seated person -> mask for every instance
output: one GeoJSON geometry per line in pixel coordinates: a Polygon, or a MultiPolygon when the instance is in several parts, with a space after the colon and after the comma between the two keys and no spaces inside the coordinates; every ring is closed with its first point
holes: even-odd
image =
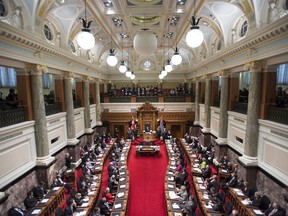
{"type": "Polygon", "coordinates": [[[33,189],[33,194],[36,199],[41,199],[43,198],[46,193],[47,195],[47,190],[44,186],[44,182],[40,182],[40,184],[36,187],[33,188],[32,191],[33,189]]]}
{"type": "Polygon", "coordinates": [[[98,206],[100,209],[100,214],[103,215],[110,215],[110,208],[108,203],[105,197],[102,197],[101,201],[100,199],[98,205],[98,206]]]}
{"type": "Polygon", "coordinates": [[[14,206],[8,210],[8,216],[23,216],[25,215],[25,211],[18,206],[20,205],[16,205],[14,206]]]}
{"type": "Polygon", "coordinates": [[[63,213],[63,216],[73,216],[76,209],[76,203],[74,199],[70,196],[71,197],[68,197],[66,201],[67,205],[63,213]]]}
{"type": "Polygon", "coordinates": [[[28,191],[30,192],[27,192],[27,196],[24,200],[24,204],[26,208],[26,209],[30,209],[34,207],[37,203],[37,199],[33,196],[33,192],[32,191],[28,191]]]}
{"type": "Polygon", "coordinates": [[[280,206],[276,203],[275,202],[271,204],[270,204],[269,208],[265,211],[265,216],[286,216],[286,210],[280,206]]]}
{"type": "Polygon", "coordinates": [[[228,188],[229,187],[236,187],[237,185],[238,180],[237,179],[237,175],[234,173],[232,173],[230,178],[223,187],[224,190],[228,188]]]}
{"type": "Polygon", "coordinates": [[[180,190],[179,188],[177,194],[179,197],[179,201],[181,202],[185,202],[187,200],[188,194],[187,193],[186,188],[183,184],[180,188],[180,190]]]}
{"type": "Polygon", "coordinates": [[[108,186],[105,190],[105,197],[108,203],[113,205],[114,200],[114,196],[110,193],[110,189],[108,186]]]}
{"type": "Polygon", "coordinates": [[[74,198],[76,205],[77,206],[81,206],[83,202],[82,199],[81,193],[76,193],[74,197],[74,198]]]}
{"type": "Polygon", "coordinates": [[[65,158],[65,167],[66,165],[67,169],[71,169],[72,165],[71,167],[72,163],[72,157],[70,157],[69,153],[66,153],[65,158]]]}
{"type": "Polygon", "coordinates": [[[219,166],[224,169],[228,169],[228,164],[229,160],[228,160],[227,156],[224,156],[220,161],[219,166]]]}
{"type": "Polygon", "coordinates": [[[150,127],[148,126],[146,126],[145,131],[147,133],[151,132],[150,131],[150,127]]]}
{"type": "Polygon", "coordinates": [[[254,195],[254,197],[252,197],[252,205],[258,207],[260,210],[265,211],[269,208],[270,202],[270,198],[269,200],[268,196],[264,195],[257,191],[256,191],[254,195]]]}
{"type": "Polygon", "coordinates": [[[209,165],[206,165],[206,167],[204,171],[202,173],[203,178],[205,179],[206,178],[210,178],[212,171],[212,170],[209,165]]]}
{"type": "Polygon", "coordinates": [[[206,166],[206,158],[204,157],[203,156],[202,161],[200,165],[200,168],[202,171],[205,170],[206,166]]]}
{"type": "Polygon", "coordinates": [[[186,201],[184,206],[186,211],[187,211],[188,216],[194,215],[196,210],[197,204],[197,203],[192,195],[190,196],[189,197],[187,201],[186,201]]]}

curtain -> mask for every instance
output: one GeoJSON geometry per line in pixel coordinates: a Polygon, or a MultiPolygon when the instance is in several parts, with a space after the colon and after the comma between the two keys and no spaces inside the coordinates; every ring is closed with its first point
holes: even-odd
{"type": "Polygon", "coordinates": [[[42,78],[43,82],[43,89],[50,89],[51,87],[52,75],[45,73],[42,75],[43,80],[42,78]]]}
{"type": "Polygon", "coordinates": [[[287,85],[288,83],[288,64],[282,64],[278,67],[277,74],[277,84],[280,85],[287,85]]]}
{"type": "Polygon", "coordinates": [[[16,70],[15,72],[14,68],[9,68],[0,66],[0,87],[5,88],[15,88],[17,85],[16,74],[16,70]]]}

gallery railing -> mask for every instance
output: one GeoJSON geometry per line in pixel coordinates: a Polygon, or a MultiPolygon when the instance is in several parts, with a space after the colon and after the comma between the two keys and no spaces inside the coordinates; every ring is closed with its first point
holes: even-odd
{"type": "Polygon", "coordinates": [[[232,111],[239,112],[237,113],[247,114],[248,107],[248,103],[244,103],[236,101],[234,101],[233,106],[233,107],[232,111]]]}
{"type": "Polygon", "coordinates": [[[267,109],[267,115],[266,119],[269,120],[280,123],[288,125],[288,108],[284,108],[273,106],[268,106],[267,109]]]}
{"type": "Polygon", "coordinates": [[[0,110],[0,127],[3,127],[19,123],[24,122],[26,120],[25,117],[25,108],[23,107],[19,108],[13,109],[0,110]]]}

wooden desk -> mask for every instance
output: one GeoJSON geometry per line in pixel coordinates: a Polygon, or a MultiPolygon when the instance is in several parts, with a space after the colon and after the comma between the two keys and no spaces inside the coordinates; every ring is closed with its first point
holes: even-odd
{"type": "Polygon", "coordinates": [[[139,157],[142,155],[153,154],[158,157],[159,157],[160,151],[160,147],[158,146],[141,146],[139,144],[136,148],[136,156],[139,157]]]}
{"type": "Polygon", "coordinates": [[[260,212],[259,208],[256,207],[251,205],[245,205],[242,201],[248,198],[248,197],[243,194],[241,194],[241,192],[239,189],[235,188],[229,188],[228,192],[228,196],[232,203],[233,203],[233,207],[238,210],[240,215],[247,216],[254,216],[257,214],[252,210],[259,210],[260,212]]]}
{"type": "Polygon", "coordinates": [[[126,212],[127,206],[127,200],[120,200],[116,199],[114,203],[111,211],[113,212],[117,212],[122,211],[126,212]]]}
{"type": "Polygon", "coordinates": [[[25,215],[28,216],[44,216],[46,211],[45,212],[45,207],[34,207],[25,215]]]}
{"type": "Polygon", "coordinates": [[[125,216],[126,215],[124,211],[114,211],[116,212],[111,212],[110,216],[125,216]]]}
{"type": "Polygon", "coordinates": [[[219,167],[218,171],[219,175],[219,183],[221,184],[225,184],[228,180],[230,178],[230,174],[229,171],[220,167],[219,167]]]}
{"type": "Polygon", "coordinates": [[[142,138],[144,142],[150,142],[155,140],[156,138],[156,133],[140,133],[140,138],[142,138]]]}

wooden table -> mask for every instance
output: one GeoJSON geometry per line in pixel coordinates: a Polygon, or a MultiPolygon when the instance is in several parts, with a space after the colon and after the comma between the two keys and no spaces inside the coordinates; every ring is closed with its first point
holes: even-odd
{"type": "Polygon", "coordinates": [[[148,142],[153,141],[156,139],[156,133],[140,133],[140,138],[142,138],[144,142],[148,142]]]}
{"type": "Polygon", "coordinates": [[[152,154],[158,157],[159,157],[160,153],[160,147],[158,146],[140,146],[140,145],[136,147],[136,156],[139,157],[142,155],[147,155],[148,153],[148,155],[152,154]]]}

